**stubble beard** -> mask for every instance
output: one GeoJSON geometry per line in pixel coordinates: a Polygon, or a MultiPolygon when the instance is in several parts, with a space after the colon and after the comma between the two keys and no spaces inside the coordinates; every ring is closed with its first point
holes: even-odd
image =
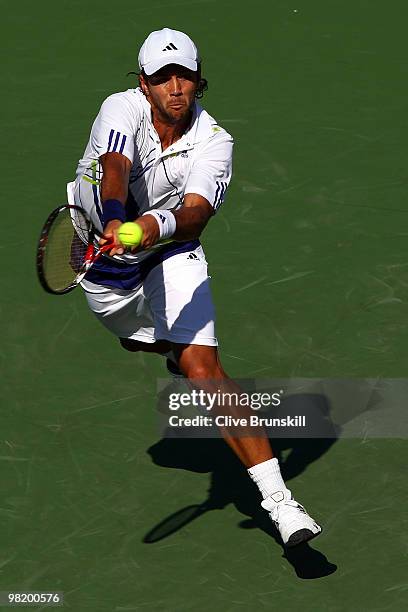
{"type": "Polygon", "coordinates": [[[185,109],[181,109],[178,111],[170,109],[166,109],[164,108],[160,109],[162,117],[166,123],[173,126],[182,125],[190,122],[191,118],[192,109],[192,105],[185,109]]]}

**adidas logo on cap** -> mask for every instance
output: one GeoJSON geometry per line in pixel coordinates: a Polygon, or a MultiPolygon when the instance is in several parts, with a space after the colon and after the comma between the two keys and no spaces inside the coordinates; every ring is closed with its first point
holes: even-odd
{"type": "Polygon", "coordinates": [[[169,51],[174,50],[178,50],[178,48],[172,43],[168,44],[164,49],[162,49],[163,52],[167,50],[169,51]]]}

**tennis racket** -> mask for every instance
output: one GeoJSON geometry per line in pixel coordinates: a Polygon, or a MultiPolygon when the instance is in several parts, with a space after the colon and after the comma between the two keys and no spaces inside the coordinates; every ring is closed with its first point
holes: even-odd
{"type": "Polygon", "coordinates": [[[57,208],[49,215],[42,229],[37,249],[37,270],[39,281],[46,292],[59,295],[70,292],[80,283],[93,264],[102,254],[111,249],[114,244],[112,240],[102,246],[98,242],[105,236],[95,228],[89,217],[83,209],[74,205],[64,205],[57,208]]]}

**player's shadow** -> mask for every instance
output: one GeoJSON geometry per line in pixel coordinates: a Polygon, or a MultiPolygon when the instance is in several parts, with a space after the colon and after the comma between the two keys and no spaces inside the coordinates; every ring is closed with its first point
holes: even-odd
{"type": "MultiPolygon", "coordinates": [[[[294,568],[298,577],[305,579],[319,578],[333,573],[338,567],[329,562],[325,556],[307,543],[292,549],[285,549],[278,533],[268,515],[261,507],[259,492],[248,476],[246,469],[221,438],[168,438],[164,437],[147,450],[154,463],[160,466],[210,474],[210,484],[207,499],[201,504],[192,505],[182,509],[167,517],[146,534],[143,541],[147,543],[154,543],[169,536],[207,512],[221,510],[231,503],[247,518],[238,523],[242,529],[260,528],[282,546],[284,556],[294,568]]],[[[336,437],[332,432],[332,437],[309,439],[288,439],[278,438],[273,441],[273,448],[281,464],[283,477],[287,481],[303,472],[309,464],[323,455],[336,442],[336,437]],[[281,458],[289,451],[284,462],[281,458]]],[[[322,400],[321,396],[315,398],[321,411],[322,400]]],[[[308,395],[306,401],[310,404],[314,398],[308,395]]],[[[301,396],[297,396],[297,401],[301,401],[301,396]]]]}

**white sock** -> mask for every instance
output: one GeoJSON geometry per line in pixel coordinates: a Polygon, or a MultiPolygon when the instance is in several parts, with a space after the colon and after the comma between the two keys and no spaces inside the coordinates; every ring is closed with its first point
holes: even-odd
{"type": "Polygon", "coordinates": [[[273,458],[256,465],[248,469],[248,472],[251,478],[258,487],[264,499],[279,491],[285,492],[287,488],[281,475],[279,464],[277,459],[273,458]]]}

